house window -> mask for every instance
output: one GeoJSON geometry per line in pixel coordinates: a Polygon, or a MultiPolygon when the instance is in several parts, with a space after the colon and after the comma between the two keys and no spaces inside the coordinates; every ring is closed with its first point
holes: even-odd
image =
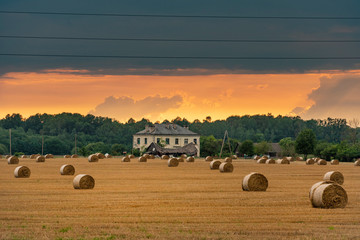
{"type": "Polygon", "coordinates": [[[169,138],[165,138],[167,139],[165,140],[167,145],[171,144],[170,143],[170,139],[169,138]]]}
{"type": "Polygon", "coordinates": [[[160,138],[157,138],[157,144],[161,143],[160,142],[160,138]]]}
{"type": "Polygon", "coordinates": [[[188,139],[186,139],[188,138],[184,139],[184,143],[185,145],[188,144],[188,139]]]}
{"type": "Polygon", "coordinates": [[[177,138],[175,138],[175,145],[179,145],[179,139],[177,138]]]}
{"type": "Polygon", "coordinates": [[[144,143],[147,144],[147,138],[144,138],[144,143]]]}
{"type": "Polygon", "coordinates": [[[140,144],[140,138],[137,138],[137,144],[140,144]]]}
{"type": "Polygon", "coordinates": [[[197,144],[197,139],[195,139],[193,140],[194,144],[197,144]]]}

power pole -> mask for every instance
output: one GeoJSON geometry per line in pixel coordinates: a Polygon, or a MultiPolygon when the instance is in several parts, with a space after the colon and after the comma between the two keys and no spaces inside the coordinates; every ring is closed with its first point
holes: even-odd
{"type": "Polygon", "coordinates": [[[10,148],[10,157],[12,154],[12,147],[11,134],[11,127],[9,130],[9,134],[10,148]]]}
{"type": "Polygon", "coordinates": [[[230,154],[232,154],[231,148],[230,141],[228,134],[228,133],[227,129],[224,134],[224,138],[223,138],[221,150],[219,156],[221,158],[222,153],[226,137],[227,137],[228,143],[230,154]]]}

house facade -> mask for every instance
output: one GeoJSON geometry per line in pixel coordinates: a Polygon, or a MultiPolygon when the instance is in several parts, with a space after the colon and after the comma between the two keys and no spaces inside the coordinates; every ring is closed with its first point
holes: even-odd
{"type": "Polygon", "coordinates": [[[179,125],[171,123],[164,123],[162,124],[155,124],[151,126],[146,126],[145,129],[133,135],[133,148],[137,148],[142,150],[147,148],[152,142],[162,145],[166,148],[172,148],[170,149],[180,148],[185,146],[193,142],[197,150],[197,156],[200,156],[200,135],[189,130],[188,128],[179,126],[179,125]]]}

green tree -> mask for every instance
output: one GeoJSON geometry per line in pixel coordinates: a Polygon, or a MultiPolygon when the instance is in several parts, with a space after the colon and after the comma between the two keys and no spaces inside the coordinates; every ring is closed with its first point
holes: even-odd
{"type": "Polygon", "coordinates": [[[0,144],[0,154],[8,154],[9,152],[9,151],[5,145],[4,144],[0,144]]]}
{"type": "Polygon", "coordinates": [[[248,140],[244,141],[241,145],[239,151],[240,149],[240,153],[245,155],[250,156],[254,155],[254,145],[252,141],[251,140],[248,140]]]}
{"type": "Polygon", "coordinates": [[[220,152],[221,142],[221,140],[217,140],[213,135],[209,136],[201,136],[200,139],[200,144],[201,148],[200,153],[202,157],[210,156],[214,156],[220,152]]]}
{"type": "Polygon", "coordinates": [[[304,154],[304,159],[307,159],[307,155],[313,153],[316,145],[316,137],[312,129],[305,129],[301,131],[297,137],[295,143],[295,148],[296,152],[300,154],[304,154]]]}
{"type": "Polygon", "coordinates": [[[127,149],[125,145],[121,144],[113,144],[111,147],[111,154],[115,156],[119,156],[124,154],[122,153],[125,151],[127,151],[127,149]]]}
{"type": "Polygon", "coordinates": [[[263,141],[255,145],[254,150],[255,154],[259,155],[263,155],[269,152],[270,150],[270,145],[265,141],[263,141]]]}
{"type": "Polygon", "coordinates": [[[295,148],[295,141],[291,139],[293,138],[288,137],[280,140],[279,144],[281,148],[283,157],[284,156],[295,156],[296,153],[295,148]]]}

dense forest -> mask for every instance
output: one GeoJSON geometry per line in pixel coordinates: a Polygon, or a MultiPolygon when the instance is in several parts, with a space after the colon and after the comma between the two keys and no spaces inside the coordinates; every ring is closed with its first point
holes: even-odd
{"type": "MultiPolygon", "coordinates": [[[[94,152],[107,152],[120,156],[124,151],[132,152],[132,134],[144,129],[146,124],[153,124],[148,120],[144,119],[137,121],[131,118],[124,124],[110,118],[93,116],[89,114],[85,116],[71,113],[64,113],[54,115],[44,114],[37,114],[24,119],[20,114],[9,114],[4,118],[0,120],[0,154],[9,154],[9,128],[12,133],[12,153],[19,152],[26,154],[41,153],[42,139],[44,137],[44,153],[51,153],[57,155],[75,153],[75,135],[77,139],[77,152],[84,155],[94,152]]],[[[224,120],[212,121],[210,115],[203,120],[195,120],[191,122],[179,117],[169,121],[182,126],[188,126],[191,131],[201,134],[201,151],[205,153],[211,148],[218,150],[225,131],[227,130],[233,146],[238,142],[249,140],[256,143],[265,142],[278,142],[282,139],[289,138],[295,140],[302,129],[311,129],[314,133],[318,142],[324,144],[355,144],[357,140],[357,128],[349,127],[345,119],[303,120],[299,117],[276,116],[269,115],[256,115],[232,116],[224,120]],[[214,146],[208,147],[208,139],[214,146]]]]}

